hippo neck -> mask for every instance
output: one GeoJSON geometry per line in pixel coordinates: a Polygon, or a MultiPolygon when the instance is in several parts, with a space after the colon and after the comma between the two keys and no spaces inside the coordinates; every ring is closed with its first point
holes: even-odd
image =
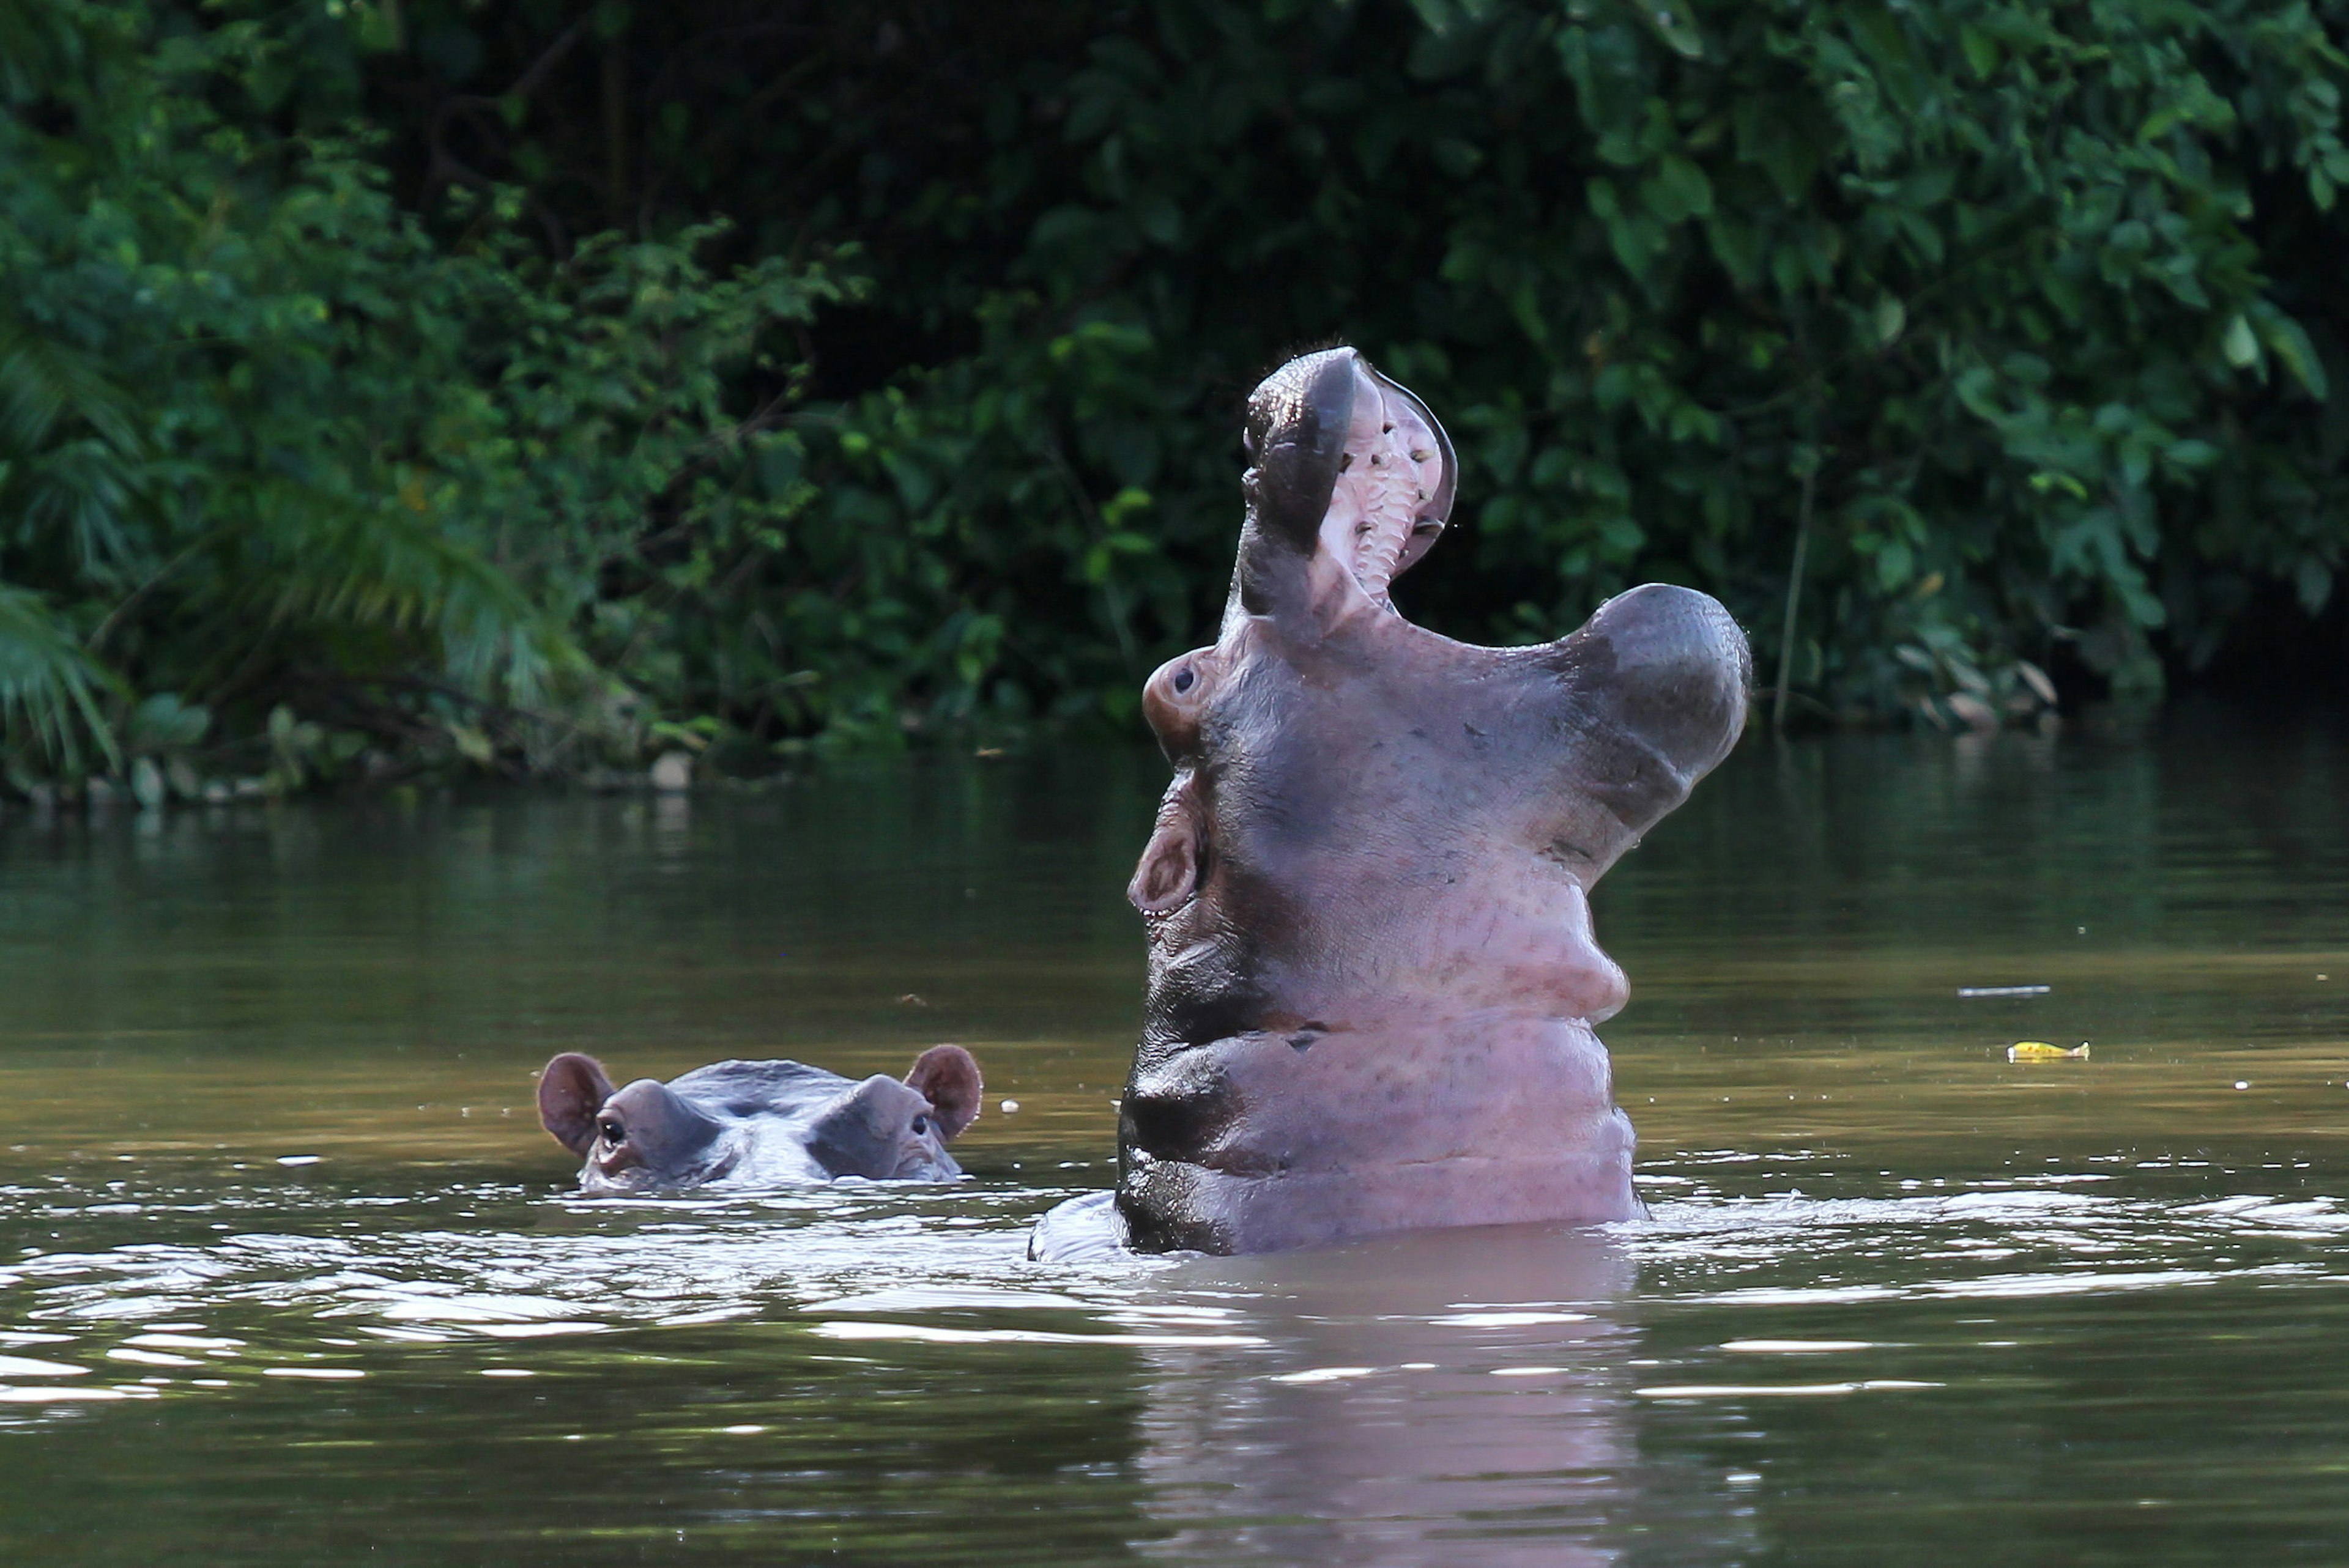
{"type": "Polygon", "coordinates": [[[1242,1033],[1171,1054],[1140,1053],[1122,1102],[1119,1207],[1137,1244],[1150,1250],[1268,1251],[1427,1225],[1622,1220],[1639,1212],[1630,1184],[1630,1125],[1613,1106],[1607,1054],[1585,1022],[1495,1008],[1350,1030],[1242,1033]]]}

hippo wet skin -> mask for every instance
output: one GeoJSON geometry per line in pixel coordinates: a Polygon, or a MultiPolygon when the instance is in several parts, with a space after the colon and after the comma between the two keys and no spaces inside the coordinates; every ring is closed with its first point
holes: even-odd
{"type": "Polygon", "coordinates": [[[944,1146],[978,1118],[983,1085],[976,1060],[960,1046],[940,1045],[922,1053],[902,1080],[879,1074],[859,1081],[788,1060],[721,1062],[689,1072],[666,1084],[647,1078],[616,1089],[598,1061],[575,1052],[555,1056],[541,1076],[538,1097],[542,1122],[560,1143],[585,1161],[579,1185],[588,1194],[619,1194],[696,1187],[766,1188],[855,1176],[878,1180],[952,1181],[962,1173],[944,1146]]]}
{"type": "Polygon", "coordinates": [[[1626,978],[1595,944],[1588,897],[1603,873],[1731,750],[1744,726],[1751,659],[1744,634],[1716,600],[1692,590],[1650,584],[1609,600],[1575,634],[1546,645],[1491,650],[1419,629],[1393,609],[1388,588],[1433,544],[1452,509],[1455,465],[1449,441],[1424,405],[1349,348],[1296,358],[1255,389],[1247,415],[1246,519],[1218,642],[1159,668],[1144,688],[1145,715],[1176,771],[1128,892],[1148,924],[1145,1027],[1122,1104],[1115,1225],[1140,1250],[1268,1251],[1413,1228],[1634,1217],[1631,1124],[1613,1104],[1609,1058],[1592,1026],[1624,1006],[1626,978]]]}

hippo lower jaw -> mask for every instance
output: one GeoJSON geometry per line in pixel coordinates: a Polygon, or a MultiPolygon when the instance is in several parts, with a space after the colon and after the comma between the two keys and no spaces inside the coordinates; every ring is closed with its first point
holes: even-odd
{"type": "Polygon", "coordinates": [[[1356,1030],[1250,1033],[1181,1049],[1136,1072],[1121,1108],[1122,1155],[1118,1204],[1137,1247],[1256,1253],[1327,1243],[1390,1232],[1468,1223],[1597,1222],[1635,1218],[1642,1212],[1631,1183],[1632,1125],[1613,1104],[1607,1052],[1584,1021],[1493,1010],[1356,1030]],[[1493,1084],[1516,1085],[1518,1093],[1489,1093],[1493,1084]]]}

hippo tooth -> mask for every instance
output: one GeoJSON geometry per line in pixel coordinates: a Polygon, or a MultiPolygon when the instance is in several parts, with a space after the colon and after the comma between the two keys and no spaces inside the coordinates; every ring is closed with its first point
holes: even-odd
{"type": "Polygon", "coordinates": [[[1433,454],[1429,435],[1409,407],[1365,373],[1357,400],[1355,415],[1321,531],[1326,547],[1347,566],[1368,600],[1383,608],[1390,608],[1389,589],[1413,527],[1420,520],[1415,510],[1429,496],[1422,467],[1433,454]],[[1368,459],[1359,469],[1353,460],[1358,455],[1368,459]]]}

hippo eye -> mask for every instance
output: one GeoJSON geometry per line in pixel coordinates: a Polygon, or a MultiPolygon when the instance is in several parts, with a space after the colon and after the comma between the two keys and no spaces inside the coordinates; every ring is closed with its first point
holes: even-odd
{"type": "Polygon", "coordinates": [[[1196,677],[1194,671],[1187,666],[1176,672],[1171,682],[1175,692],[1179,694],[1187,693],[1195,683],[1196,677]]]}
{"type": "Polygon", "coordinates": [[[917,1115],[912,1119],[911,1130],[916,1136],[926,1136],[930,1129],[930,1120],[926,1115],[917,1115]]]}
{"type": "Polygon", "coordinates": [[[626,1136],[624,1126],[615,1121],[599,1122],[599,1129],[605,1140],[611,1145],[616,1147],[625,1143],[626,1136]]]}

